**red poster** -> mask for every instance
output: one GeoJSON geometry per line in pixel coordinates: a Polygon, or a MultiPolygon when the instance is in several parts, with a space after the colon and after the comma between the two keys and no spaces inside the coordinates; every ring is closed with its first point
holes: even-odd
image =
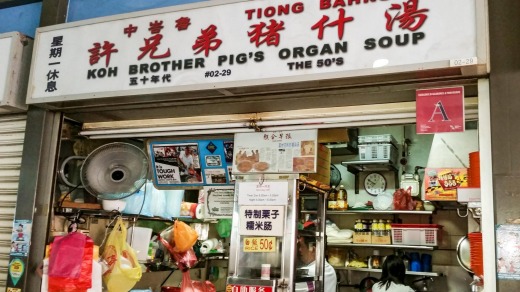
{"type": "Polygon", "coordinates": [[[462,132],[465,130],[464,115],[464,89],[461,85],[460,87],[439,88],[429,89],[416,90],[416,130],[417,134],[426,134],[450,132],[462,132]]]}
{"type": "Polygon", "coordinates": [[[226,288],[226,292],[273,292],[273,291],[272,287],[268,286],[247,285],[242,285],[228,284],[226,288]]]}

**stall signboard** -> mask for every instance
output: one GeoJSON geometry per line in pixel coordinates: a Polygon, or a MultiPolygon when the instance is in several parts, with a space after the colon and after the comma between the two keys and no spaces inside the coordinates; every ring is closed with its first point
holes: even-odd
{"type": "Polygon", "coordinates": [[[244,285],[228,284],[226,288],[226,292],[273,292],[273,288],[270,286],[249,285],[244,285]]]}
{"type": "Polygon", "coordinates": [[[306,173],[315,173],[317,166],[317,129],[312,130],[283,131],[273,132],[243,133],[235,133],[234,156],[233,173],[306,173]]]}
{"type": "Polygon", "coordinates": [[[412,0],[408,1],[396,0],[303,1],[299,0],[243,1],[236,0],[190,4],[37,28],[27,102],[34,103],[115,97],[154,95],[164,93],[310,81],[440,69],[452,67],[486,65],[486,33],[478,33],[478,16],[486,16],[485,0],[412,0]]]}
{"type": "Polygon", "coordinates": [[[240,224],[239,233],[241,235],[266,236],[283,236],[285,219],[285,206],[261,206],[253,205],[249,206],[240,206],[239,211],[239,220],[240,224]]]}
{"type": "Polygon", "coordinates": [[[6,113],[26,111],[27,107],[25,103],[25,97],[28,75],[27,68],[24,68],[24,63],[28,62],[30,58],[30,52],[24,55],[24,44],[31,42],[27,37],[17,32],[0,34],[0,113],[6,113]]]}
{"type": "Polygon", "coordinates": [[[205,206],[204,218],[208,219],[221,218],[231,218],[233,214],[234,202],[234,186],[208,186],[204,188],[204,208],[205,206]]]}
{"type": "Polygon", "coordinates": [[[417,134],[429,134],[449,132],[463,132],[465,128],[464,95],[464,86],[456,87],[422,89],[416,91],[416,130],[417,134]]]}
{"type": "Polygon", "coordinates": [[[201,188],[205,185],[225,185],[231,183],[231,175],[230,171],[233,157],[232,155],[233,141],[217,140],[198,140],[176,141],[148,141],[148,149],[153,171],[154,184],[157,188],[186,187],[194,187],[201,188]]]}
{"type": "Polygon", "coordinates": [[[257,205],[261,206],[280,205],[287,205],[288,201],[288,188],[289,186],[288,181],[263,181],[258,182],[240,182],[238,186],[238,205],[257,205]]]}

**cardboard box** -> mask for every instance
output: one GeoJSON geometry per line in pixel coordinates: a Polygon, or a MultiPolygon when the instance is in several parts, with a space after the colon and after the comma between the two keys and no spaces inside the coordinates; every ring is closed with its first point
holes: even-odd
{"type": "Polygon", "coordinates": [[[391,236],[389,235],[385,235],[387,236],[372,236],[371,239],[371,243],[374,244],[391,244],[391,236]]]}
{"type": "Polygon", "coordinates": [[[309,173],[304,175],[310,178],[318,181],[324,184],[330,184],[330,176],[331,154],[331,150],[327,147],[321,144],[318,144],[317,155],[317,173],[309,173]]]}
{"type": "Polygon", "coordinates": [[[371,234],[368,232],[364,233],[354,233],[353,238],[353,243],[364,244],[370,244],[372,243],[371,234]]]}
{"type": "Polygon", "coordinates": [[[349,139],[348,130],[347,128],[330,128],[326,129],[318,129],[318,143],[346,143],[350,141],[349,139]]]}
{"type": "Polygon", "coordinates": [[[435,201],[457,201],[457,188],[462,187],[468,187],[467,168],[425,168],[424,187],[424,200],[435,201]]]}

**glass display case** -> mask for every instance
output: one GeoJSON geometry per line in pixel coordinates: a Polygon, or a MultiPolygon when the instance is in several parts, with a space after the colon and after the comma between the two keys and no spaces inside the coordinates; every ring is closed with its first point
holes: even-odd
{"type": "Polygon", "coordinates": [[[323,291],[324,237],[325,223],[322,219],[325,211],[325,201],[327,192],[299,179],[298,175],[266,175],[236,176],[235,203],[233,217],[233,225],[230,245],[229,268],[227,283],[227,291],[308,291],[308,287],[314,287],[314,291],[323,291]],[[311,248],[316,257],[310,260],[302,255],[306,248],[311,248]],[[314,212],[299,212],[306,203],[306,210],[314,209],[314,212]],[[305,243],[304,249],[300,246],[305,243]]]}

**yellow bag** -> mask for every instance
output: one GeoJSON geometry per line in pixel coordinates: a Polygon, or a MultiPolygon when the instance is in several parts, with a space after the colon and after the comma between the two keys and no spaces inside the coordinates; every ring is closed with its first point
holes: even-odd
{"type": "Polygon", "coordinates": [[[198,239],[198,235],[196,231],[191,227],[182,221],[176,220],[174,224],[173,233],[174,233],[173,237],[174,245],[173,250],[176,252],[185,252],[192,248],[198,239]]]}
{"type": "Polygon", "coordinates": [[[126,292],[133,288],[140,279],[142,275],[141,267],[138,262],[137,257],[133,249],[126,243],[127,230],[121,217],[119,217],[114,227],[107,240],[102,256],[108,268],[103,274],[103,280],[109,292],[126,292]]]}

